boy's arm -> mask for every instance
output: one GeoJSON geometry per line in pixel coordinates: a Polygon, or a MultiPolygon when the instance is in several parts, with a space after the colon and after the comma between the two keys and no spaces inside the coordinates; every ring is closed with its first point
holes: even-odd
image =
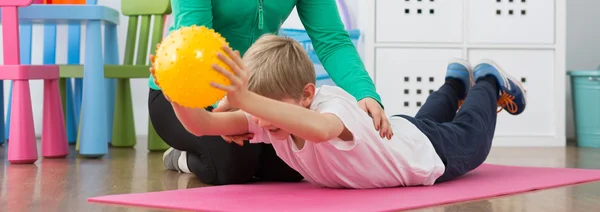
{"type": "Polygon", "coordinates": [[[344,140],[352,140],[352,135],[341,120],[335,115],[331,113],[321,113],[314,111],[295,105],[278,101],[264,97],[250,91],[245,100],[241,101],[240,109],[259,118],[263,119],[280,128],[297,136],[316,143],[328,141],[338,137],[344,140]]]}
{"type": "Polygon", "coordinates": [[[209,112],[204,109],[196,109],[186,108],[172,103],[176,115],[186,130],[196,136],[211,135],[237,135],[247,133],[249,132],[248,125],[248,120],[243,111],[225,112],[213,113],[209,112]]]}

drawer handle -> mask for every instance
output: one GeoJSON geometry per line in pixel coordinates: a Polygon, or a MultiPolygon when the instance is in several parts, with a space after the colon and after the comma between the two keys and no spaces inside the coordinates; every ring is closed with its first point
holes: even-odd
{"type": "Polygon", "coordinates": [[[589,77],[588,80],[591,81],[600,81],[600,77],[589,77]]]}

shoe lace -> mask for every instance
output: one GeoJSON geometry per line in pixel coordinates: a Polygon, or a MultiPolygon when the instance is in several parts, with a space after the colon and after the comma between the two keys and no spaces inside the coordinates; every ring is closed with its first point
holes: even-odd
{"type": "Polygon", "coordinates": [[[518,108],[515,102],[514,101],[515,97],[503,91],[502,92],[498,100],[498,104],[500,107],[497,112],[499,112],[503,109],[505,109],[510,113],[516,113],[518,109],[518,108]]]}

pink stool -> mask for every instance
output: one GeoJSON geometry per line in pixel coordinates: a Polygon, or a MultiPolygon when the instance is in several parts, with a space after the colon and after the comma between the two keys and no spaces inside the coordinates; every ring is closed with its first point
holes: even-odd
{"type": "Polygon", "coordinates": [[[29,80],[42,79],[44,83],[43,121],[42,138],[42,157],[55,158],[66,157],[69,153],[62,108],[58,81],[59,77],[59,68],[55,65],[20,65],[19,30],[18,7],[27,6],[31,5],[34,0],[1,0],[0,5],[2,12],[2,17],[4,65],[0,66],[0,80],[13,80],[12,107],[10,126],[11,124],[8,151],[8,161],[14,164],[25,163],[34,163],[38,158],[37,148],[33,120],[32,107],[29,84],[29,80]]]}

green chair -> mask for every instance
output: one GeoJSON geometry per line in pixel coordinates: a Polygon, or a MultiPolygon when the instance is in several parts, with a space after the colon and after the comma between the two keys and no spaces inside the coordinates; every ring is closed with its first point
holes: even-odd
{"type": "MultiPolygon", "coordinates": [[[[154,52],[158,43],[162,40],[165,16],[171,12],[170,0],[155,0],[151,1],[141,0],[122,0],[122,13],[129,18],[123,65],[105,65],[105,78],[116,78],[116,88],[113,125],[111,144],[115,147],[133,147],[136,143],[136,137],[132,103],[130,79],[135,78],[148,78],[149,74],[148,45],[150,45],[150,52],[154,52]],[[139,27],[139,38],[138,35],[138,25],[139,27]]],[[[162,151],[170,148],[158,135],[149,120],[148,133],[148,149],[151,151],[162,151]]],[[[61,66],[61,77],[66,78],[79,78],[83,77],[83,67],[76,65],[61,66]]]]}

